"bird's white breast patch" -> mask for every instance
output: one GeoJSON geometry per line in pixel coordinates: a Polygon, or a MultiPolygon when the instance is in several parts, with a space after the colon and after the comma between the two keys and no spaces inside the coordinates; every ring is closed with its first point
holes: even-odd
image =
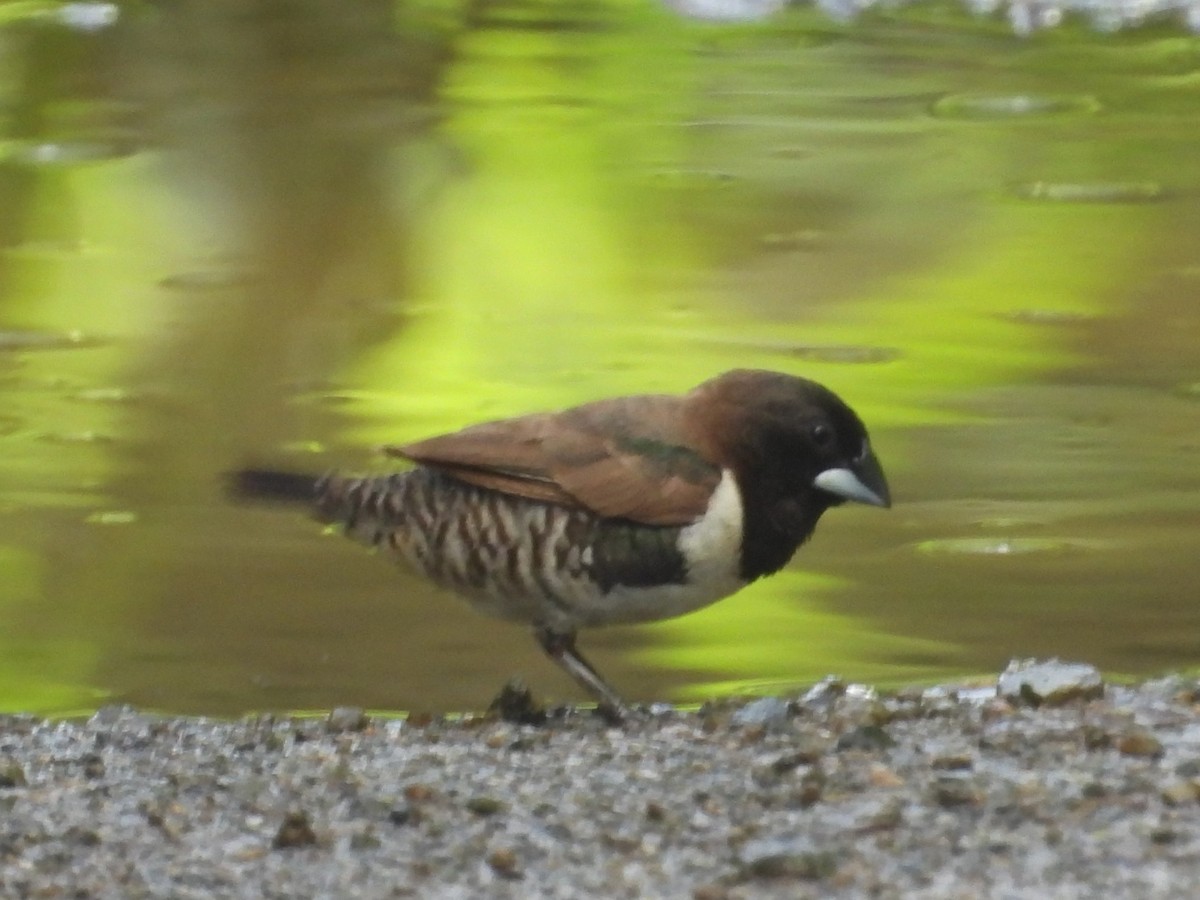
{"type": "Polygon", "coordinates": [[[605,599],[606,615],[585,617],[589,624],[611,624],[650,621],[678,616],[706,606],[741,589],[747,583],[739,576],[743,531],[743,504],[741,494],[731,471],[725,470],[703,516],[682,530],[679,537],[679,549],[686,563],[687,583],[647,587],[616,586],[605,599]]]}
{"type": "Polygon", "coordinates": [[[724,596],[742,587],[744,583],[739,575],[744,527],[744,513],[741,493],[732,472],[726,468],[702,518],[681,531],[679,546],[687,563],[689,582],[698,585],[709,584],[725,591],[717,596],[724,596]]]}

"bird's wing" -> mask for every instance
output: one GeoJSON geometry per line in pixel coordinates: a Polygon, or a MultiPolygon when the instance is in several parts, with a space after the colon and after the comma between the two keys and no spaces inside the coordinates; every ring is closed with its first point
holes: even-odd
{"type": "Polygon", "coordinates": [[[518,496],[586,508],[602,516],[655,525],[685,525],[702,516],[721,477],[720,468],[686,443],[680,397],[644,396],[600,401],[558,413],[532,415],[474,425],[457,432],[402,446],[383,448],[389,455],[402,457],[478,486],[518,496]]]}

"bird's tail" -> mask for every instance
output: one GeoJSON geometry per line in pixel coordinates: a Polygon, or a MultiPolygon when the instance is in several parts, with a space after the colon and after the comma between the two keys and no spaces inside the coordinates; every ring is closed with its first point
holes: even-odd
{"type": "Polygon", "coordinates": [[[279,503],[308,506],[315,505],[322,492],[323,483],[327,480],[326,476],[267,469],[255,469],[247,468],[228,473],[226,484],[229,495],[236,500],[244,502],[256,502],[279,503]]]}
{"type": "Polygon", "coordinates": [[[377,544],[385,528],[397,525],[404,518],[401,511],[408,489],[405,474],[361,477],[333,472],[317,475],[270,469],[247,468],[231,472],[227,477],[227,491],[233,499],[240,502],[285,504],[306,507],[319,522],[341,525],[348,535],[369,544],[377,544]]]}

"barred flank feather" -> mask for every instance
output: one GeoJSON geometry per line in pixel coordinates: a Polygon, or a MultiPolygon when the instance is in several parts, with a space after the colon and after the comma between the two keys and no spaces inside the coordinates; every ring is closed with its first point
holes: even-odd
{"type": "Polygon", "coordinates": [[[525,622],[556,623],[564,628],[622,620],[623,607],[610,607],[602,598],[615,587],[653,587],[687,582],[686,562],[678,548],[679,529],[603,519],[588,510],[530,500],[467,484],[445,475],[421,467],[402,473],[363,477],[330,473],[320,477],[272,470],[245,469],[230,475],[232,496],[242,500],[306,504],[318,520],[339,525],[350,538],[385,551],[435,582],[465,596],[484,612],[525,622]]]}

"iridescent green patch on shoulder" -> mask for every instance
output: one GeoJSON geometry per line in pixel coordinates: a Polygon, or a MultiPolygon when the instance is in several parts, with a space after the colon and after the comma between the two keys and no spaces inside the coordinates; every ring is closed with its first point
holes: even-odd
{"type": "Polygon", "coordinates": [[[619,450],[640,457],[666,474],[673,475],[694,483],[702,483],[713,479],[719,472],[718,467],[706,460],[693,450],[683,446],[640,435],[625,435],[618,438],[617,446],[619,450]]]}

